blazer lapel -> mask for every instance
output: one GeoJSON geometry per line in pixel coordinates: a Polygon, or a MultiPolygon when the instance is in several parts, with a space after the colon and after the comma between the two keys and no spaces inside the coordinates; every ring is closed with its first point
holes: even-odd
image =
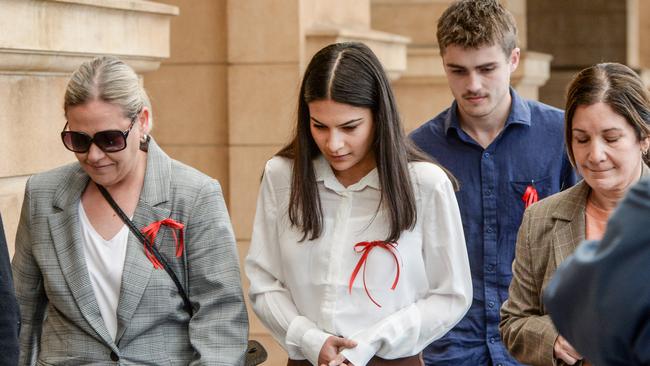
{"type": "Polygon", "coordinates": [[[578,245],[585,237],[585,209],[587,197],[590,188],[583,180],[567,191],[565,199],[561,200],[552,215],[555,220],[553,239],[553,244],[556,268],[571,254],[574,252],[578,245]]]}
{"type": "MultiPolygon", "coordinates": [[[[556,268],[570,255],[574,252],[577,247],[585,238],[586,227],[585,218],[585,213],[586,203],[590,188],[583,179],[573,187],[568,189],[565,199],[560,202],[553,214],[554,219],[556,219],[554,230],[554,239],[553,244],[556,264],[556,268]]],[[[642,164],[641,178],[650,176],[650,169],[647,165],[642,164]]]]}
{"type": "Polygon", "coordinates": [[[90,178],[79,168],[64,182],[58,188],[53,201],[55,207],[62,210],[48,218],[52,240],[61,270],[73,297],[78,306],[81,313],[100,339],[111,346],[113,341],[103,321],[90,279],[80,235],[80,228],[78,210],[81,195],[90,178]]]}
{"type": "MultiPolygon", "coordinates": [[[[170,209],[160,204],[168,201],[170,187],[171,173],[171,160],[157,145],[152,139],[149,146],[144,184],[142,189],[141,196],[132,220],[137,228],[141,229],[152,223],[169,217],[171,213],[170,209]]],[[[131,232],[129,236],[117,312],[118,326],[116,338],[116,343],[118,343],[130,323],[146,289],[153,271],[153,265],[145,255],[143,244],[131,232]]]]}

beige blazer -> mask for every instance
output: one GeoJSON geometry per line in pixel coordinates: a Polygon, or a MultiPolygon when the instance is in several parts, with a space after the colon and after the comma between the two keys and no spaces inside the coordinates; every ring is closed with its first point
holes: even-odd
{"type": "MultiPolygon", "coordinates": [[[[528,208],[524,214],[518,234],[515,259],[512,266],[513,275],[509,290],[509,297],[503,304],[501,310],[501,321],[499,327],[504,344],[511,354],[519,361],[526,364],[543,366],[565,364],[553,358],[553,346],[558,334],[544,306],[542,294],[559,265],[573,252],[581,241],[585,239],[585,206],[590,187],[582,180],[573,187],[546,198],[528,208]]],[[[648,176],[648,167],[643,165],[642,176],[648,176]]]]}
{"type": "Polygon", "coordinates": [[[241,285],[235,241],[219,183],[195,170],[169,158],[152,140],[148,152],[145,180],[133,219],[136,226],[142,228],[151,223],[168,217],[185,224],[185,250],[182,258],[174,257],[174,242],[169,231],[162,228],[154,244],[167,259],[186,289],[195,310],[193,318],[183,309],[183,302],[174,283],[163,269],[155,269],[144,253],[143,246],[133,234],[129,234],[117,312],[118,326],[116,339],[112,338],[103,322],[90,280],[81,241],[78,207],[81,195],[89,181],[88,175],[75,163],[31,177],[27,184],[16,241],[16,250],[12,265],[17,297],[21,308],[20,365],[101,365],[108,364],[141,365],[243,365],[246,348],[248,325],[241,285]]]}

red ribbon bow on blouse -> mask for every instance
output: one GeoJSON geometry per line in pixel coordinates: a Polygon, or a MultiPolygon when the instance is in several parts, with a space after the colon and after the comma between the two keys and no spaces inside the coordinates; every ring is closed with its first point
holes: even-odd
{"type": "Polygon", "coordinates": [[[538,201],[538,193],[534,185],[534,181],[531,181],[531,184],[527,186],[527,187],[522,197],[522,199],[525,203],[525,208],[527,208],[534,203],[538,201]]]}
{"type": "Polygon", "coordinates": [[[400,274],[400,268],[399,261],[397,257],[397,244],[383,241],[373,241],[371,242],[360,242],[354,245],[354,250],[358,253],[363,253],[352,273],[349,283],[349,293],[351,293],[353,284],[356,277],[362,266],[363,266],[363,283],[365,292],[370,299],[377,307],[382,307],[371,295],[366,285],[366,263],[369,253],[376,247],[381,247],[389,251],[395,260],[397,267],[396,275],[391,288],[392,291],[396,288],[400,274]]]}
{"type": "Polygon", "coordinates": [[[151,248],[155,243],[155,239],[162,225],[172,228],[172,234],[174,238],[176,250],[175,257],[179,257],[183,254],[184,244],[183,231],[184,225],[170,218],[154,222],[141,230],[148,240],[145,246],[145,253],[156,269],[161,269],[163,266],[154,255],[151,248]],[[179,235],[175,234],[178,229],[179,235]]]}

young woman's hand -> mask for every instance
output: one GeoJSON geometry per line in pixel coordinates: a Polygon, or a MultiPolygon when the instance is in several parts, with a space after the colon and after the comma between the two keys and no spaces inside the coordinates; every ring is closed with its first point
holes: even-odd
{"type": "Polygon", "coordinates": [[[569,365],[574,365],[578,360],[582,360],[583,358],[573,347],[565,338],[559,335],[554,344],[554,357],[561,360],[565,362],[569,365]]]}
{"type": "Polygon", "coordinates": [[[345,357],[339,353],[342,350],[348,348],[354,348],[357,344],[355,341],[340,337],[334,336],[330,336],[323,345],[319,354],[318,363],[321,366],[353,365],[350,363],[346,363],[345,357]]]}

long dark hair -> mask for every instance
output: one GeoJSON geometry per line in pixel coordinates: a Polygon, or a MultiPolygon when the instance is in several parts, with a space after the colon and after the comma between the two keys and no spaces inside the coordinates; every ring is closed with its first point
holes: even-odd
{"type": "Polygon", "coordinates": [[[293,140],[275,155],[293,159],[293,175],[288,213],[291,224],[303,231],[303,239],[313,240],[321,236],[323,225],[323,214],[312,161],[321,153],[310,133],[310,118],[308,102],[330,99],[337,102],[371,109],[375,131],[372,145],[377,167],[381,191],[380,206],[387,208],[391,231],[385,241],[396,242],[402,231],[413,228],[417,219],[416,203],[408,168],[408,161],[431,161],[427,156],[415,147],[405,135],[387,77],[378,59],[370,49],[361,42],[330,44],[315,54],[306,69],[300,89],[297,123],[293,140]]]}

